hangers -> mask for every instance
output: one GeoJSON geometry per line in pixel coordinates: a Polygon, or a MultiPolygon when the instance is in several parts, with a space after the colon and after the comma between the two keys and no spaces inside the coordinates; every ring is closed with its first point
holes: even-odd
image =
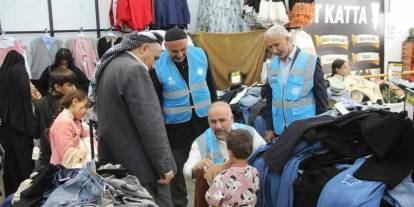
{"type": "Polygon", "coordinates": [[[81,37],[86,37],[85,33],[84,32],[83,26],[81,26],[79,30],[78,36],[81,37]]]}
{"type": "Polygon", "coordinates": [[[2,40],[6,39],[5,33],[6,32],[2,30],[1,21],[0,22],[0,40],[2,40]]]}
{"type": "Polygon", "coordinates": [[[13,38],[8,36],[6,36],[6,31],[3,31],[2,27],[1,26],[1,21],[0,24],[0,40],[13,40],[13,38]]]}
{"type": "Polygon", "coordinates": [[[107,32],[105,36],[116,38],[117,37],[112,31],[112,27],[110,27],[108,32],[107,32]]]}
{"type": "Polygon", "coordinates": [[[44,35],[43,33],[44,37],[50,38],[51,37],[50,33],[49,33],[47,28],[44,29],[44,35]]]}

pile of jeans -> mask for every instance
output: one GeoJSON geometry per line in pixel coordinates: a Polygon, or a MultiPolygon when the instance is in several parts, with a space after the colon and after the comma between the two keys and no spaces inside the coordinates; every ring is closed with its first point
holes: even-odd
{"type": "MultiPolygon", "coordinates": [[[[90,162],[80,169],[67,169],[62,166],[49,165],[33,174],[31,178],[23,182],[13,197],[13,206],[19,207],[36,206],[54,207],[57,206],[103,206],[107,207],[114,206],[157,206],[151,196],[140,183],[137,177],[123,173],[122,176],[115,174],[111,174],[99,175],[95,167],[94,163],[90,162]]],[[[111,172],[116,172],[113,168],[111,172]]]]}

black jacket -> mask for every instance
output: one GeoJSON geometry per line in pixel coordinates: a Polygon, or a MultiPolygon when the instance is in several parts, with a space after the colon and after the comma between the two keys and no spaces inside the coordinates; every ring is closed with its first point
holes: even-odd
{"type": "Polygon", "coordinates": [[[368,180],[377,180],[384,181],[391,190],[407,176],[408,176],[414,165],[414,127],[411,121],[407,119],[405,113],[398,114],[379,110],[380,111],[357,111],[335,118],[327,116],[315,117],[297,121],[291,124],[280,137],[280,141],[271,146],[269,150],[265,152],[263,156],[267,164],[271,169],[280,174],[283,170],[284,166],[288,161],[298,143],[302,140],[312,143],[319,141],[327,148],[340,155],[348,157],[354,160],[363,156],[371,155],[359,169],[353,174],[358,178],[368,180]]]}
{"type": "Polygon", "coordinates": [[[59,106],[60,97],[56,96],[53,96],[49,94],[49,95],[43,97],[33,105],[35,105],[34,111],[35,127],[35,138],[40,140],[40,144],[41,151],[39,163],[37,169],[41,168],[46,165],[50,163],[51,150],[50,143],[46,131],[51,125],[52,119],[55,112],[59,106]]]}

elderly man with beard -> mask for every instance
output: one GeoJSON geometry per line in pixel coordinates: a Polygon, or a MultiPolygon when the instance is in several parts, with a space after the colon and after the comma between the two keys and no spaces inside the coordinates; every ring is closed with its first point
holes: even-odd
{"type": "Polygon", "coordinates": [[[267,104],[266,109],[266,113],[267,129],[265,139],[269,141],[282,134],[285,129],[294,121],[309,118],[322,113],[328,110],[328,98],[321,64],[319,58],[309,53],[308,53],[293,45],[292,35],[281,25],[274,25],[265,32],[265,39],[268,49],[273,55],[270,65],[267,71],[267,83],[265,87],[267,104]]]}
{"type": "Polygon", "coordinates": [[[159,34],[150,32],[134,32],[125,35],[122,42],[109,49],[103,56],[98,65],[94,76],[91,81],[90,91],[90,98],[93,109],[97,112],[98,124],[99,146],[99,162],[120,164],[126,169],[128,173],[138,177],[140,182],[152,196],[157,204],[162,207],[173,206],[169,185],[176,171],[176,167],[169,144],[161,110],[149,73],[154,67],[155,61],[161,53],[161,38],[159,34]]]}
{"type": "Polygon", "coordinates": [[[184,175],[194,177],[197,170],[207,167],[205,160],[209,160],[214,164],[221,164],[228,160],[227,148],[226,141],[229,134],[233,129],[246,129],[253,135],[253,151],[265,144],[264,139],[259,135],[255,129],[247,125],[236,123],[234,123],[230,106],[224,102],[219,101],[214,103],[209,107],[208,118],[210,128],[208,129],[195,140],[192,144],[188,159],[184,166],[184,175]]]}

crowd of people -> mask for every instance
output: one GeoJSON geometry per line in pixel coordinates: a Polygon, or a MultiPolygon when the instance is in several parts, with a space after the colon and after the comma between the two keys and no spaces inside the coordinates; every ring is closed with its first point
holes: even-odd
{"type": "Polygon", "coordinates": [[[121,164],[131,174],[137,177],[159,206],[188,206],[186,176],[194,178],[196,170],[216,171],[209,181],[210,188],[204,196],[210,206],[255,206],[259,180],[257,169],[247,164],[247,159],[254,150],[279,136],[294,121],[315,116],[328,110],[328,97],[319,58],[300,49],[293,44],[290,33],[282,26],[275,25],[266,31],[265,40],[269,50],[273,55],[267,74],[267,83],[265,87],[267,103],[266,112],[267,128],[266,137],[261,137],[253,127],[234,122],[232,111],[228,103],[217,100],[215,84],[204,49],[187,45],[187,36],[183,30],[174,28],[167,31],[164,38],[154,32],[133,32],[126,34],[121,42],[110,49],[102,56],[90,82],[72,63],[72,56],[69,50],[63,48],[57,52],[55,61],[42,75],[39,90],[43,96],[39,99],[33,97],[23,57],[15,51],[10,51],[0,69],[0,143],[5,151],[4,175],[6,195],[14,193],[21,182],[34,172],[49,164],[78,167],[85,163],[90,152],[82,143],[90,135],[82,122],[87,113],[97,121],[97,144],[99,163],[121,164]],[[41,151],[36,163],[32,159],[33,138],[41,151]],[[164,40],[166,49],[162,51],[161,45],[164,40]]]}

